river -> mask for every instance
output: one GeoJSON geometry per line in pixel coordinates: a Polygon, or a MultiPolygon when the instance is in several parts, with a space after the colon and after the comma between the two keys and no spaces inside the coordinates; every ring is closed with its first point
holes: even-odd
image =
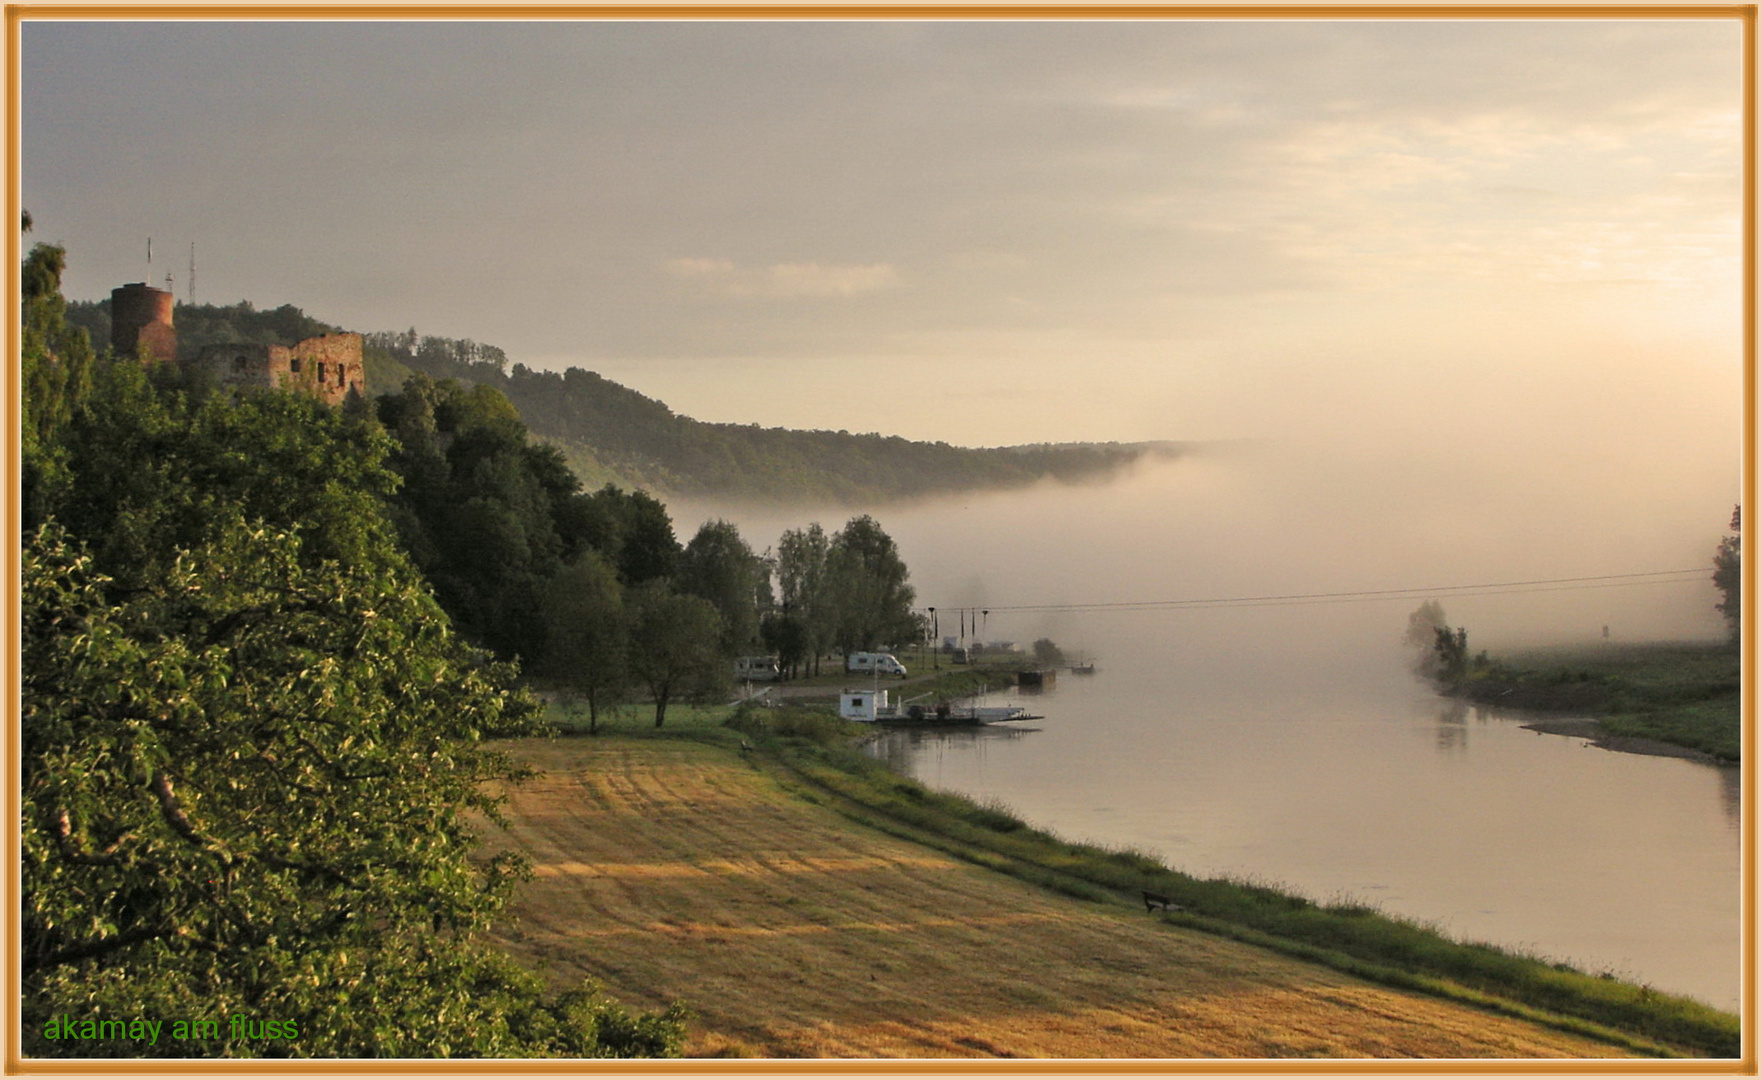
{"type": "Polygon", "coordinates": [[[886,733],[870,749],[898,769],[936,787],[1006,804],[1027,820],[1067,837],[1148,851],[1190,874],[1251,879],[1326,901],[1352,899],[1431,924],[1453,936],[1513,947],[1734,1009],[1739,1005],[1739,770],[1596,749],[1577,739],[1543,734],[1423,692],[1359,701],[1298,702],[1279,696],[1194,694],[1193,673],[1177,660],[1153,669],[1108,667],[1085,679],[1065,675],[1049,693],[994,700],[1026,703],[1045,718],[1012,731],[886,733]]]}
{"type": "MultiPolygon", "coordinates": [[[[1041,635],[1096,659],[1094,676],[1061,675],[1054,689],[1029,701],[1044,718],[1016,731],[887,734],[872,750],[929,785],[1004,803],[1031,823],[1072,839],[1145,850],[1190,873],[1270,883],[1323,901],[1358,900],[1464,938],[1520,949],[1735,1010],[1739,1004],[1742,835],[1738,770],[1605,750],[1437,697],[1408,673],[1399,641],[1414,599],[1237,603],[1183,610],[1120,607],[1145,600],[1242,598],[1516,581],[1705,564],[1711,543],[1658,525],[1661,516],[1687,519],[1698,490],[1575,549],[1561,524],[1601,512],[1593,503],[1557,498],[1542,521],[1519,490],[1516,504],[1441,505],[1399,488],[1406,474],[1340,480],[1302,454],[1250,455],[1155,468],[1115,484],[995,493],[871,511],[899,544],[924,607],[935,605],[941,634],[1028,644],[1041,635]]],[[[1552,640],[1683,639],[1719,633],[1708,582],[1446,597],[1450,622],[1470,628],[1470,650],[1552,640]]],[[[675,504],[683,540],[707,516],[733,519],[758,549],[812,519],[834,531],[850,511],[675,504]]]]}

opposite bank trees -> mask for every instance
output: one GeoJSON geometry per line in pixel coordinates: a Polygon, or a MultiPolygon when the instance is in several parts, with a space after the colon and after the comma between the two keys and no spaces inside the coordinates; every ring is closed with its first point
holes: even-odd
{"type": "Polygon", "coordinates": [[[510,861],[473,862],[471,817],[495,812],[485,785],[517,774],[483,739],[528,730],[535,707],[507,688],[510,673],[461,641],[396,543],[381,502],[395,481],[383,464],[389,443],[376,424],[291,395],[262,394],[235,401],[127,361],[98,362],[86,393],[67,407],[23,547],[21,606],[22,1035],[29,1056],[595,1056],[676,1051],[679,1015],[633,1017],[585,988],[559,997],[475,937],[499,911],[520,868],[510,861]],[[212,1019],[236,1016],[280,1025],[284,1038],[258,1038],[223,1021],[215,1037],[198,1041],[58,1040],[50,1020],[212,1019]]]}
{"type": "Polygon", "coordinates": [[[1727,621],[1733,642],[1740,640],[1742,610],[1741,507],[1735,507],[1728,527],[1732,534],[1722,538],[1715,553],[1713,581],[1721,594],[1721,601],[1715,607],[1727,621]]]}

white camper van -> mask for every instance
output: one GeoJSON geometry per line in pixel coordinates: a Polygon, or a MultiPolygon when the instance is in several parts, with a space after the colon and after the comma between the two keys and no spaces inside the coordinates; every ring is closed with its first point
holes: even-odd
{"type": "Polygon", "coordinates": [[[903,677],[907,675],[907,668],[891,653],[853,652],[847,657],[847,672],[871,672],[879,674],[897,675],[903,677]]]}
{"type": "Polygon", "coordinates": [[[734,663],[735,678],[739,681],[777,681],[782,677],[776,658],[767,656],[737,658],[734,663]]]}

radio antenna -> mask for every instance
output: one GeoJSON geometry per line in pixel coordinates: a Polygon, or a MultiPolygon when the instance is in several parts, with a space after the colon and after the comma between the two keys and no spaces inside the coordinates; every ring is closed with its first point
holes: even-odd
{"type": "Polygon", "coordinates": [[[195,242],[190,244],[190,254],[189,275],[187,281],[188,304],[194,305],[196,298],[195,286],[196,282],[195,242]]]}

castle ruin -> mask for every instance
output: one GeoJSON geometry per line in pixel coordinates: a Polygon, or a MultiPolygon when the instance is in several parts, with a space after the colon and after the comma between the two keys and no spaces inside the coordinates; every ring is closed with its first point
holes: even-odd
{"type": "MultiPolygon", "coordinates": [[[[304,340],[292,346],[233,343],[204,345],[189,367],[205,373],[217,385],[240,389],[278,389],[310,394],[336,407],[353,395],[366,396],[361,335],[356,333],[334,333],[304,340]]],[[[111,291],[111,343],[114,354],[152,362],[176,362],[177,338],[173,323],[174,299],[171,292],[134,282],[111,291]]]]}
{"type": "Polygon", "coordinates": [[[150,361],[173,362],[176,358],[176,334],[173,324],[174,298],[169,291],[152,288],[144,283],[131,283],[112,290],[111,298],[111,345],[115,354],[150,361]]]}
{"type": "Polygon", "coordinates": [[[203,347],[192,366],[205,373],[217,385],[241,389],[277,389],[308,393],[334,406],[342,404],[351,395],[366,396],[362,351],[362,336],[357,333],[334,333],[308,339],[291,346],[232,343],[217,343],[203,347]]]}

